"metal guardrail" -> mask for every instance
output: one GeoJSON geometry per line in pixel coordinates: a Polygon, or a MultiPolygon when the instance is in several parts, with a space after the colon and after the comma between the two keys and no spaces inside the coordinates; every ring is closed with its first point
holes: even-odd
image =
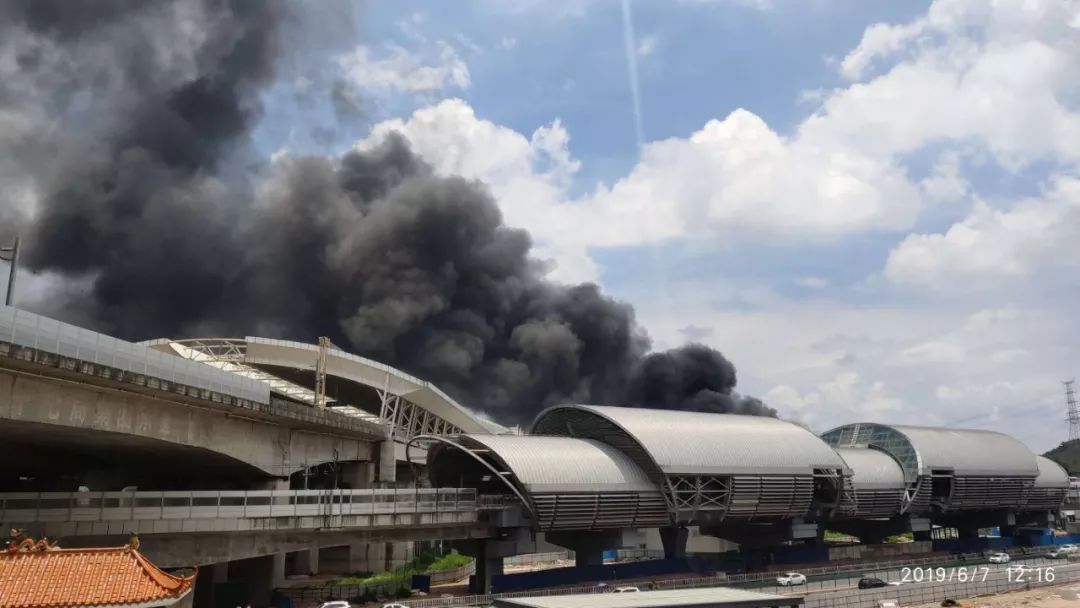
{"type": "MultiPolygon", "coordinates": [[[[952,580],[919,583],[911,582],[877,589],[863,590],[851,588],[829,592],[808,594],[805,598],[805,608],[876,608],[882,600],[893,600],[898,606],[939,605],[945,598],[956,600],[967,606],[963,599],[1010,592],[1024,591],[1057,585],[1068,585],[1080,581],[1080,566],[1072,565],[1054,568],[1053,580],[1048,580],[1046,566],[1021,576],[1014,570],[1010,575],[1007,564],[1002,567],[985,578],[981,575],[963,582],[952,580]]],[[[1037,601],[1030,604],[1038,605],[1037,601]]]]}
{"type": "MultiPolygon", "coordinates": [[[[590,584],[524,591],[451,597],[414,599],[407,600],[410,608],[449,608],[486,605],[499,598],[508,598],[600,593],[604,592],[595,582],[590,584]]],[[[775,580],[777,573],[762,573],[748,576],[765,576],[752,581],[742,578],[748,575],[727,575],[720,573],[715,575],[653,581],[643,584],[640,580],[630,579],[609,583],[606,589],[621,585],[632,586],[649,585],[653,590],[695,588],[719,586],[744,586],[748,583],[775,580]]],[[[754,590],[779,594],[800,594],[809,591],[847,590],[855,586],[849,582],[845,588],[842,581],[829,580],[824,582],[813,581],[805,586],[792,587],[768,586],[753,586],[754,590]]],[[[892,570],[891,574],[880,574],[884,580],[894,580],[900,577],[900,569],[906,567],[932,567],[944,562],[939,559],[917,559],[873,564],[865,572],[892,570]]],[[[853,608],[858,606],[877,607],[876,602],[860,603],[857,597],[849,603],[823,603],[822,606],[853,608]]],[[[823,576],[840,572],[841,568],[819,568],[819,572],[793,567],[810,577],[823,576]]],[[[1037,559],[1025,563],[1039,567],[1061,567],[1063,562],[1037,559]]],[[[1065,565],[1065,570],[1080,569],[1080,565],[1065,565]]],[[[847,570],[852,579],[861,574],[857,571],[847,570]]],[[[1007,563],[999,568],[1010,567],[1007,563]]]]}
{"type": "Polygon", "coordinates": [[[484,497],[478,497],[474,488],[421,489],[215,491],[171,491],[71,492],[0,493],[0,521],[7,523],[89,521],[252,518],[458,512],[499,507],[481,506],[484,497]]]}
{"type": "MultiPolygon", "coordinates": [[[[960,556],[955,555],[895,560],[865,562],[836,566],[829,566],[814,568],[801,568],[796,564],[789,565],[788,570],[793,570],[809,576],[825,576],[839,574],[854,574],[877,570],[899,568],[910,566],[927,566],[962,562],[969,559],[978,559],[982,554],[973,553],[960,556]]],[[[749,583],[772,580],[780,573],[777,571],[729,575],[728,579],[730,583],[749,583]]]]}

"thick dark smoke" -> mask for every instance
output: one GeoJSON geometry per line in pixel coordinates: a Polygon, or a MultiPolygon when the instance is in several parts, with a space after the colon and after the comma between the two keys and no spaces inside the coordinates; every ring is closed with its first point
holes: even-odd
{"type": "Polygon", "coordinates": [[[386,362],[433,381],[463,403],[506,423],[527,422],[542,408],[555,403],[586,402],[776,415],[759,401],[735,394],[735,368],[717,351],[697,344],[654,355],[631,307],[604,295],[595,285],[560,286],[546,281],[527,232],[505,226],[497,206],[482,183],[436,176],[400,136],[390,136],[377,147],[338,157],[287,158],[270,164],[255,158],[248,138],[260,114],[259,94],[274,80],[287,33],[296,21],[283,2],[212,0],[166,2],[10,0],[0,4],[0,52],[17,66],[0,81],[0,107],[27,128],[21,142],[0,138],[16,154],[2,172],[27,176],[34,209],[14,198],[0,199],[0,218],[27,237],[27,267],[65,280],[35,307],[125,338],[256,334],[308,341],[325,334],[345,349],[386,362]]]}
{"type": "Polygon", "coordinates": [[[716,350],[700,344],[691,344],[664,352],[648,354],[637,367],[626,396],[626,404],[641,407],[657,407],[672,409],[742,414],[776,416],[777,412],[757,399],[740,395],[733,391],[736,384],[735,366],[716,350]]]}

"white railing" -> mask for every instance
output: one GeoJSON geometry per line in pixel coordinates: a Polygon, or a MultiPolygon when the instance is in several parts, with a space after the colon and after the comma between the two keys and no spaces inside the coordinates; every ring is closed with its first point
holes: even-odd
{"type": "Polygon", "coordinates": [[[478,501],[475,489],[440,488],[435,489],[298,490],[234,491],[148,491],[0,493],[0,522],[9,523],[43,522],[250,518],[459,512],[478,510],[478,501]]]}

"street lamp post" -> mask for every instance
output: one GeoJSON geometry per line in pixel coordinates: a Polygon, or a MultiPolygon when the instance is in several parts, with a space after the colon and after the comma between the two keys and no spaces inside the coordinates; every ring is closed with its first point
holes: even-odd
{"type": "Polygon", "coordinates": [[[5,301],[5,305],[9,306],[13,306],[17,267],[18,265],[19,255],[20,239],[16,237],[12,246],[8,247],[0,248],[0,259],[10,262],[9,276],[7,286],[5,301]]]}

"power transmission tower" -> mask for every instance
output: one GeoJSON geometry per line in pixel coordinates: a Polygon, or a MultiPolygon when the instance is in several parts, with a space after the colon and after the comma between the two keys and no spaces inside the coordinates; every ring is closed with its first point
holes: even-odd
{"type": "Polygon", "coordinates": [[[1073,388],[1074,380],[1064,381],[1066,402],[1067,404],[1067,416],[1066,420],[1069,422],[1069,440],[1075,440],[1080,439],[1080,412],[1074,392],[1073,388]]]}

